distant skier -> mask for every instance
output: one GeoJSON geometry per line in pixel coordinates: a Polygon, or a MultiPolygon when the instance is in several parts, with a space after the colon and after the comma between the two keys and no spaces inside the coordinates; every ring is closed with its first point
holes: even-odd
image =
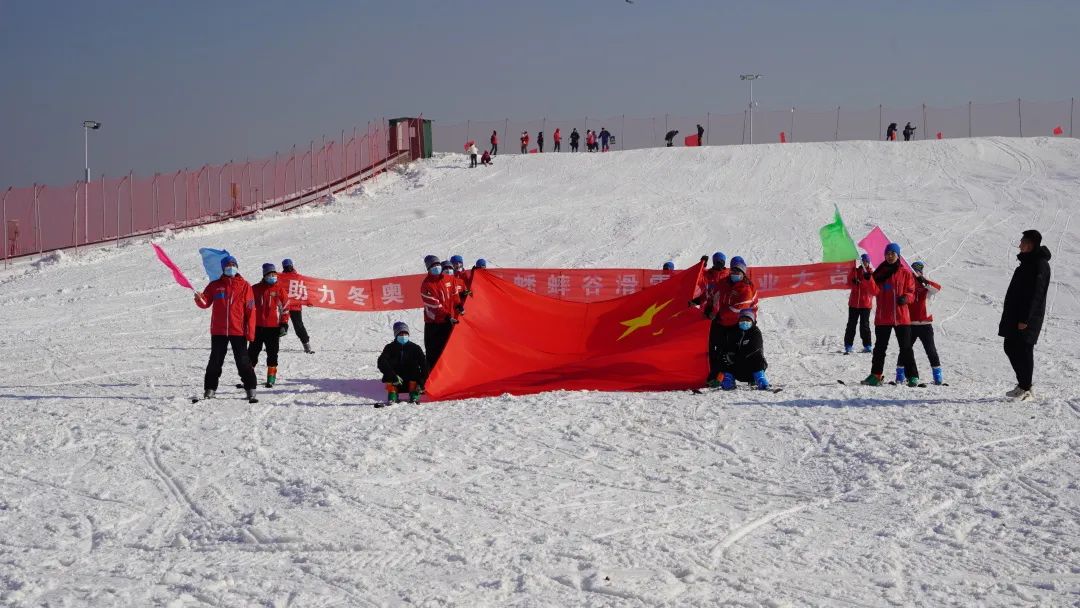
{"type": "Polygon", "coordinates": [[[602,152],[606,152],[609,151],[609,141],[612,137],[610,133],[606,129],[606,127],[603,127],[599,135],[600,143],[602,152]]]}
{"type": "Polygon", "coordinates": [[[905,127],[902,133],[903,133],[904,141],[910,141],[912,136],[916,129],[916,127],[912,126],[910,122],[907,122],[905,127]]]}
{"type": "Polygon", "coordinates": [[[864,253],[861,257],[860,264],[853,268],[849,276],[850,291],[849,300],[848,318],[845,332],[844,343],[845,355],[853,352],[855,332],[857,323],[863,346],[862,352],[867,353],[872,352],[872,340],[869,320],[873,304],[873,300],[877,293],[877,285],[873,278],[873,269],[871,265],[869,255],[864,253]]]}
{"type": "Polygon", "coordinates": [[[1051,276],[1050,260],[1052,252],[1042,244],[1042,235],[1036,230],[1025,230],[1022,236],[1017,257],[1020,263],[1014,272],[1005,296],[998,335],[1004,338],[1004,350],[1016,375],[1017,386],[1006,394],[1010,397],[1024,401],[1033,399],[1032,384],[1034,367],[1033,350],[1041,332],[1046,308],[1046,297],[1051,276]]]}
{"type": "Polygon", "coordinates": [[[481,157],[480,164],[486,166],[492,166],[492,156],[491,151],[485,150],[481,157]]]}
{"type": "Polygon", "coordinates": [[[498,138],[497,133],[494,129],[490,137],[490,143],[491,147],[490,156],[497,156],[498,142],[498,138]]]}
{"type": "Polygon", "coordinates": [[[304,323],[302,311],[303,306],[311,306],[295,296],[294,283],[302,285],[300,276],[297,272],[292,259],[287,258],[282,261],[282,272],[278,274],[278,279],[287,290],[290,295],[289,316],[296,335],[300,340],[306,354],[315,354],[310,345],[310,338],[304,323]]]}
{"type": "Polygon", "coordinates": [[[556,128],[553,134],[553,152],[561,152],[561,141],[562,137],[560,128],[556,128]]]}
{"type": "Polygon", "coordinates": [[[590,152],[594,152],[596,149],[596,141],[597,141],[595,132],[592,130],[588,130],[586,135],[587,151],[590,152]]]}
{"type": "Polygon", "coordinates": [[[768,390],[770,385],[765,374],[767,363],[764,355],[762,334],[756,323],[756,312],[749,308],[738,312],[737,325],[725,333],[720,349],[720,358],[719,369],[722,376],[719,387],[725,390],[734,390],[737,382],[746,382],[754,384],[759,390],[768,390]]]}
{"type": "Polygon", "coordinates": [[[709,374],[706,380],[708,386],[713,387],[719,386],[721,381],[723,348],[726,342],[728,333],[737,330],[741,311],[748,309],[757,310],[757,290],[751,280],[746,277],[747,266],[741,257],[735,256],[731,261],[729,273],[711,292],[705,303],[703,312],[706,317],[712,321],[709,337],[709,374]]]}
{"type": "Polygon", "coordinates": [[[705,130],[703,126],[699,124],[696,125],[697,133],[697,146],[704,146],[704,136],[705,130]]]}
{"type": "Polygon", "coordinates": [[[873,351],[871,373],[862,383],[867,385],[876,386],[883,384],[883,373],[885,360],[891,335],[895,332],[900,352],[897,383],[904,381],[899,370],[903,369],[909,386],[915,386],[920,383],[911,341],[909,305],[914,301],[915,283],[913,275],[900,261],[900,245],[891,242],[885,249],[885,261],[875,269],[872,276],[877,288],[877,311],[875,317],[875,342],[873,351]]]}
{"type": "Polygon", "coordinates": [[[431,368],[435,366],[450,337],[454,325],[458,323],[458,306],[460,302],[460,294],[457,281],[453,275],[452,265],[448,270],[438,261],[429,266],[428,273],[421,285],[421,296],[424,307],[425,326],[424,331],[424,346],[431,368]]]}
{"type": "MultiPolygon", "coordinates": [[[[913,349],[916,341],[921,341],[930,364],[932,370],[933,382],[938,385],[943,384],[943,373],[934,340],[933,318],[928,309],[928,302],[930,297],[941,291],[941,285],[926,278],[924,274],[925,264],[920,260],[911,265],[916,280],[915,296],[909,307],[911,322],[911,340],[913,349]]],[[[899,382],[904,369],[901,360],[897,361],[897,374],[899,382]]]]}
{"type": "Polygon", "coordinates": [[[886,140],[891,141],[896,141],[897,123],[894,122],[889,124],[887,128],[886,135],[886,140]]]}
{"type": "Polygon", "coordinates": [[[580,135],[575,127],[573,128],[570,136],[570,144],[572,152],[579,152],[579,145],[580,135]]]}
{"type": "Polygon", "coordinates": [[[673,140],[677,135],[679,131],[677,130],[671,130],[666,133],[664,138],[666,143],[666,147],[673,147],[674,145],[673,140]]]}
{"type": "Polygon", "coordinates": [[[279,283],[276,268],[271,262],[262,265],[263,279],[252,288],[254,297],[256,318],[255,336],[248,346],[248,355],[253,368],[258,366],[260,352],[265,344],[267,359],[267,371],[266,388],[273,388],[276,382],[278,367],[279,340],[288,333],[289,313],[289,301],[287,289],[279,283]]]}
{"type": "Polygon", "coordinates": [[[377,360],[377,365],[388,393],[385,404],[376,404],[375,408],[399,402],[399,394],[408,393],[410,403],[418,403],[429,373],[429,366],[424,352],[420,346],[410,341],[409,327],[405,322],[394,322],[393,330],[396,339],[385,346],[377,360]]]}
{"type": "Polygon", "coordinates": [[[539,131],[537,137],[537,144],[539,153],[543,153],[544,143],[544,136],[543,131],[539,131]]]}
{"type": "Polygon", "coordinates": [[[474,168],[478,166],[478,162],[477,162],[479,151],[475,143],[471,143],[466,152],[470,155],[470,168],[474,168]]]}
{"type": "Polygon", "coordinates": [[[253,290],[251,286],[239,273],[237,259],[230,255],[221,260],[222,276],[208,284],[201,294],[195,296],[195,304],[203,309],[212,308],[211,319],[211,353],[204,377],[204,399],[210,399],[215,396],[227,351],[231,346],[235,363],[249,402],[256,403],[256,377],[248,352],[247,343],[255,338],[256,316],[253,290]]]}
{"type": "Polygon", "coordinates": [[[527,131],[523,131],[520,138],[521,150],[521,154],[527,154],[528,150],[527,150],[530,139],[529,135],[527,131]]]}

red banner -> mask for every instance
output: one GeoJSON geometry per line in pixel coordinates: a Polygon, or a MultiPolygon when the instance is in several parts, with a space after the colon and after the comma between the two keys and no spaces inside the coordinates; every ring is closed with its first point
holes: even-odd
{"type": "MultiPolygon", "coordinates": [[[[589,303],[613,299],[633,294],[667,280],[672,274],[659,270],[631,269],[515,269],[487,269],[490,274],[534,293],[564,301],[589,303]]],[[[424,274],[414,274],[387,278],[354,280],[329,280],[305,276],[290,281],[287,286],[290,299],[299,300],[313,307],[352,311],[385,311],[423,308],[419,293],[424,274]]],[[[757,286],[760,298],[765,298],[832,289],[848,289],[848,276],[852,262],[784,266],[766,266],[750,268],[749,274],[757,286]]]]}

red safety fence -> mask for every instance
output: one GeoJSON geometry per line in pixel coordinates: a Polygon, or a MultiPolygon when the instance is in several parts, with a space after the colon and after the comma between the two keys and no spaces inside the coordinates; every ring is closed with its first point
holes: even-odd
{"type": "MultiPolygon", "coordinates": [[[[343,130],[340,140],[329,141],[316,148],[314,144],[265,158],[146,176],[129,175],[119,178],[104,178],[62,186],[36,185],[2,191],[3,259],[7,259],[59,249],[120,240],[166,230],[200,225],[239,217],[270,208],[291,209],[345,189],[388,169],[393,163],[411,159],[408,152],[389,153],[389,127],[382,124],[348,136],[343,130]]],[[[414,127],[409,121],[399,125],[414,127]]]]}
{"type": "Polygon", "coordinates": [[[432,121],[434,150],[438,152],[458,152],[465,141],[475,139],[481,148],[490,148],[490,137],[493,131],[499,136],[499,153],[520,153],[520,132],[527,131],[530,136],[530,148],[535,147],[537,132],[544,131],[546,152],[552,151],[552,133],[559,127],[563,136],[562,152],[569,152],[569,134],[576,127],[582,139],[580,151],[585,152],[584,138],[587,130],[600,131],[605,128],[615,137],[610,149],[623,150],[665,146],[665,133],[678,130],[675,140],[677,146],[688,136],[697,134],[698,124],[704,129],[702,145],[733,145],[755,143],[778,143],[782,132],[786,142],[812,142],[854,140],[883,140],[887,125],[895,121],[901,130],[908,121],[917,128],[913,139],[933,139],[939,131],[944,138],[987,136],[1073,136],[1073,118],[1076,104],[1074,98],[1055,102],[1039,102],[1019,99],[1000,103],[973,103],[952,107],[919,106],[899,108],[882,105],[870,108],[838,107],[826,110],[810,110],[794,107],[781,110],[746,110],[736,113],[709,113],[695,117],[661,115],[649,117],[617,116],[516,120],[510,119],[460,122],[432,121]]]}

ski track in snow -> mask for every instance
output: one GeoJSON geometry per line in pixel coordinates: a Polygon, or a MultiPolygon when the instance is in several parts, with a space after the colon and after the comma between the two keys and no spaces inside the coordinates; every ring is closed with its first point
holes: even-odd
{"type": "Polygon", "coordinates": [[[992,138],[901,143],[853,142],[495,157],[494,168],[470,170],[460,154],[414,163],[325,205],[165,235],[157,239],[200,285],[199,246],[226,247],[240,259],[242,273],[291,256],[306,274],[329,278],[364,278],[417,272],[423,254],[485,256],[494,266],[651,267],[673,258],[681,268],[718,249],[760,265],[818,260],[818,232],[837,203],[856,239],[877,223],[903,245],[908,259],[923,259],[944,289],[932,304],[949,388],[864,387],[853,384],[868,372],[870,355],[840,355],[847,292],[827,292],[763,301],[761,316],[771,377],[785,392],[636,393],[568,392],[371,409],[382,392],[373,361],[398,318],[422,328],[419,312],[357,314],[308,309],[305,315],[317,354],[306,356],[292,333],[283,340],[278,386],[253,405],[241,398],[227,359],[218,399],[196,403],[208,352],[208,317],[156,262],[145,240],[16,264],[0,273],[0,298],[7,324],[0,343],[0,599],[3,605],[259,606],[510,605],[846,606],[1075,604],[1080,594],[1080,392],[1075,387],[1080,319],[1080,251],[1071,224],[1080,186],[1080,144],[1075,140],[992,138]],[[1036,352],[1038,401],[1016,403],[1001,397],[1014,383],[995,331],[1021,231],[1040,228],[1054,255],[1047,321],[1036,352]]]}

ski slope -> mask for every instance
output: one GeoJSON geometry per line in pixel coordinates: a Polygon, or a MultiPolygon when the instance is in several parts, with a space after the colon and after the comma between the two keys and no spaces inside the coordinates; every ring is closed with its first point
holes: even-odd
{"type": "Polygon", "coordinates": [[[325,206],[184,231],[157,240],[202,285],[198,247],[227,247],[252,281],[261,262],[292,257],[302,273],[327,278],[362,278],[421,272],[423,255],[459,253],[505,267],[657,267],[670,258],[682,268],[718,249],[757,265],[818,261],[818,232],[837,203],[856,239],[878,224],[945,289],[932,304],[948,388],[839,386],[866,377],[870,355],[841,356],[847,292],[832,291],[763,301],[761,317],[772,380],[783,393],[557,393],[376,409],[366,405],[383,396],[374,361],[396,319],[408,321],[420,341],[421,316],[304,311],[316,355],[305,355],[291,333],[283,342],[278,385],[253,406],[242,399],[228,358],[218,400],[195,404],[209,350],[209,319],[156,261],[146,241],[16,264],[0,278],[0,600],[3,605],[242,606],[702,606],[1073,605],[1080,602],[1080,351],[1080,226],[1080,143],[1075,139],[989,139],[897,143],[856,142],[642,150],[604,154],[497,156],[492,168],[467,169],[467,157],[450,154],[410,165],[325,206]],[[1015,383],[995,331],[1021,230],[1039,228],[1053,254],[1047,323],[1036,351],[1036,402],[1014,403],[1002,397],[1015,383]]]}

